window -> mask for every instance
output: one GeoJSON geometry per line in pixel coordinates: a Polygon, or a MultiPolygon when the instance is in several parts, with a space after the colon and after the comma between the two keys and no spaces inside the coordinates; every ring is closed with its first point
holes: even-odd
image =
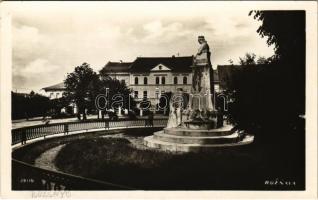
{"type": "Polygon", "coordinates": [[[138,91],[134,91],[134,98],[138,98],[138,91]]]}
{"type": "Polygon", "coordinates": [[[161,80],[161,84],[165,84],[165,77],[162,77],[161,80]]]}
{"type": "Polygon", "coordinates": [[[144,84],[147,85],[148,84],[148,80],[147,77],[144,77],[144,84]]]}
{"type": "Polygon", "coordinates": [[[158,99],[159,97],[159,91],[157,89],[155,92],[155,98],[158,99]]]}
{"type": "Polygon", "coordinates": [[[183,77],[183,84],[187,84],[187,77],[183,77]]]}
{"type": "Polygon", "coordinates": [[[138,85],[138,77],[135,77],[135,84],[138,85]]]}
{"type": "Polygon", "coordinates": [[[60,97],[59,96],[59,93],[56,93],[56,98],[60,97]]]}
{"type": "Polygon", "coordinates": [[[176,77],[174,77],[174,84],[178,84],[178,78],[176,77]]]}
{"type": "Polygon", "coordinates": [[[53,98],[54,93],[52,91],[50,94],[50,98],[53,98]]]}
{"type": "Polygon", "coordinates": [[[165,94],[165,90],[161,90],[161,96],[165,94]]]}
{"type": "Polygon", "coordinates": [[[156,84],[159,84],[159,77],[156,77],[156,84]]]}
{"type": "Polygon", "coordinates": [[[160,70],[162,70],[162,66],[160,64],[159,69],[160,70]]]}
{"type": "Polygon", "coordinates": [[[147,91],[144,91],[143,94],[143,98],[146,99],[147,99],[147,91]]]}

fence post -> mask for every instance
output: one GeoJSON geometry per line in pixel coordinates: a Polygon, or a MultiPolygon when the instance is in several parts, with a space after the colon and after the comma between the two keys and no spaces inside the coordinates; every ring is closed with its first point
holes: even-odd
{"type": "Polygon", "coordinates": [[[26,139],[27,141],[26,134],[26,129],[23,129],[22,132],[21,139],[21,143],[22,145],[26,144],[26,139]]]}
{"type": "Polygon", "coordinates": [[[64,135],[68,134],[69,130],[68,124],[66,122],[64,125],[64,135]]]}
{"type": "Polygon", "coordinates": [[[109,121],[106,120],[105,123],[105,129],[109,129],[109,121]]]}

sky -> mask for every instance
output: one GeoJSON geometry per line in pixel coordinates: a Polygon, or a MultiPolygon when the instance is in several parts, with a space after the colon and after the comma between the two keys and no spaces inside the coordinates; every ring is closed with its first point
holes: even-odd
{"type": "Polygon", "coordinates": [[[132,62],[138,56],[150,57],[155,56],[190,56],[195,54],[199,46],[197,40],[197,35],[204,35],[212,52],[212,62],[213,68],[222,64],[229,64],[229,58],[236,62],[248,52],[261,56],[269,57],[274,54],[273,47],[266,45],[266,38],[261,38],[256,31],[262,22],[254,20],[252,16],[248,16],[249,9],[228,6],[224,7],[217,6],[211,2],[199,2],[56,2],[13,2],[9,5],[12,16],[12,28],[13,64],[12,69],[13,77],[13,90],[20,91],[40,91],[40,89],[63,81],[68,73],[72,72],[75,67],[87,62],[97,72],[109,61],[117,61],[132,62]]]}

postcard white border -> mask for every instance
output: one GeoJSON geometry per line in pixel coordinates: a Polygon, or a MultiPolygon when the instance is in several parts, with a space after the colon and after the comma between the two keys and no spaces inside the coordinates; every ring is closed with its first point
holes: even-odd
{"type": "MultiPolygon", "coordinates": [[[[194,5],[201,4],[212,5],[221,9],[226,7],[247,8],[251,10],[306,10],[306,110],[306,191],[206,191],[121,191],[117,192],[111,191],[97,191],[99,192],[88,191],[70,192],[70,198],[83,198],[88,199],[93,198],[98,199],[102,198],[113,199],[125,199],[129,198],[136,199],[230,199],[303,199],[312,199],[317,198],[317,2],[311,1],[302,2],[288,1],[269,1],[263,2],[247,1],[223,2],[219,1],[215,2],[203,1],[197,2],[188,2],[194,5]]],[[[1,68],[0,75],[1,99],[0,103],[1,121],[0,126],[1,130],[0,134],[1,162],[0,174],[1,179],[0,186],[1,197],[8,198],[32,198],[32,192],[18,191],[11,191],[11,109],[11,81],[12,67],[11,26],[11,14],[7,7],[10,2],[1,2],[0,7],[1,11],[0,28],[0,64],[1,68]]],[[[152,2],[153,4],[160,3],[171,3],[171,6],[177,6],[184,2],[152,2]]],[[[122,4],[130,4],[130,6],[138,6],[139,2],[129,2],[123,1],[122,4]]],[[[91,2],[67,2],[70,3],[80,3],[85,4],[91,2]]],[[[45,5],[48,2],[37,2],[45,5]]]]}

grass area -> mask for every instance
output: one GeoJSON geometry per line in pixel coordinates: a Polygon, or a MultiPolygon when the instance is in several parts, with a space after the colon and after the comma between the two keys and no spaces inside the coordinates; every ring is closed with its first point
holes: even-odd
{"type": "MultiPolygon", "coordinates": [[[[233,189],[240,190],[265,190],[269,189],[274,190],[285,190],[302,189],[303,185],[298,182],[297,186],[270,186],[263,184],[267,180],[274,180],[283,177],[284,181],[293,181],[296,176],[292,176],[297,169],[291,169],[292,165],[295,160],[290,163],[286,163],[284,158],[272,156],[266,151],[261,150],[254,145],[237,148],[215,148],[212,152],[206,153],[197,153],[175,154],[150,150],[143,150],[137,149],[131,146],[128,140],[117,138],[100,138],[99,137],[82,139],[75,141],[64,146],[55,159],[56,166],[62,171],[68,173],[134,187],[139,189],[166,190],[207,190],[216,189],[229,190],[233,189]],[[289,169],[285,168],[289,165],[289,169]]],[[[275,151],[269,153],[278,154],[275,151]]]]}
{"type": "Polygon", "coordinates": [[[34,164],[36,158],[38,157],[44,152],[59,145],[72,142],[72,141],[81,139],[86,138],[94,138],[101,135],[110,135],[114,134],[123,133],[133,136],[146,136],[151,134],[155,131],[160,130],[157,128],[152,128],[144,129],[146,128],[139,129],[141,128],[137,128],[132,130],[134,131],[128,130],[134,133],[126,133],[128,131],[126,130],[109,130],[106,132],[98,132],[84,133],[73,135],[61,136],[59,137],[47,138],[43,140],[37,141],[35,142],[27,141],[27,145],[23,146],[22,148],[18,148],[13,151],[12,154],[12,158],[18,159],[19,160],[30,164],[34,164]]]}

